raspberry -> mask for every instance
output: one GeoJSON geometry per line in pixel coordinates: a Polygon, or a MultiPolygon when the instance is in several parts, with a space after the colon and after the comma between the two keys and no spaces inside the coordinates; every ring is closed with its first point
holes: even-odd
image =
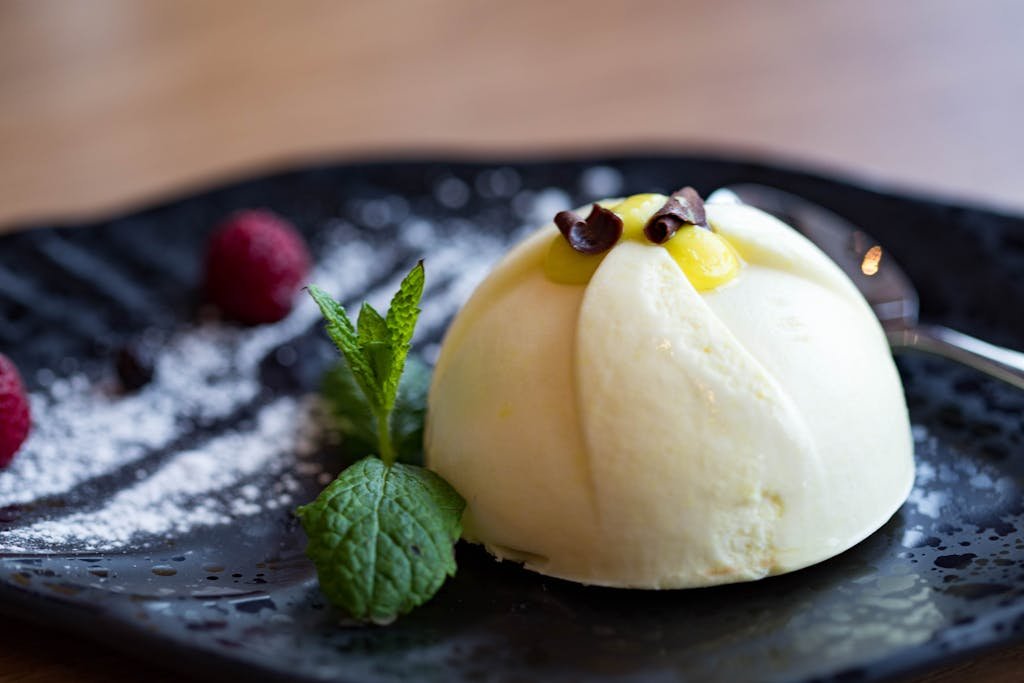
{"type": "Polygon", "coordinates": [[[310,267],[310,256],[304,241],[291,223],[267,210],[243,210],[230,216],[216,228],[208,243],[205,270],[205,287],[207,296],[226,316],[248,324],[270,323],[280,320],[291,310],[296,293],[304,283],[310,267]]]}
{"type": "Polygon", "coordinates": [[[0,353],[0,468],[6,467],[12,460],[15,454],[26,438],[30,429],[30,410],[29,403],[16,367],[6,356],[0,353]]]}

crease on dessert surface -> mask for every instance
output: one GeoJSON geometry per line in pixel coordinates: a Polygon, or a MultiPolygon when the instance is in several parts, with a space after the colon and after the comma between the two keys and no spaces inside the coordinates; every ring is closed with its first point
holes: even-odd
{"type": "MultiPolygon", "coordinates": [[[[538,230],[518,247],[518,258],[522,260],[522,264],[510,264],[512,271],[502,277],[502,283],[509,282],[516,276],[523,277],[532,264],[543,263],[552,239],[563,239],[554,225],[550,223],[538,230]]],[[[600,514],[595,483],[587,452],[583,429],[580,405],[581,398],[578,391],[574,391],[574,428],[578,436],[577,442],[583,446],[575,456],[584,481],[588,484],[588,494],[591,510],[599,521],[600,514]]],[[[580,308],[587,284],[551,283],[557,287],[567,287],[581,289],[580,300],[577,306],[575,318],[571,325],[570,356],[575,356],[577,345],[578,323],[580,308]]],[[[570,371],[573,388],[578,387],[577,379],[579,364],[573,363],[570,371]]],[[[606,199],[594,203],[607,207],[619,203],[620,199],[606,199]]],[[[539,553],[528,553],[534,556],[547,558],[539,553]]]]}
{"type": "MultiPolygon", "coordinates": [[[[849,315],[863,319],[858,331],[874,339],[864,338],[863,344],[877,344],[883,355],[875,363],[891,366],[880,370],[876,375],[882,382],[893,381],[896,387],[900,386],[899,377],[888,351],[888,342],[871,306],[860,293],[857,287],[835,262],[816,245],[796,230],[772,216],[747,206],[708,205],[709,217],[717,230],[734,244],[750,267],[764,271],[780,271],[836,297],[836,305],[849,307],[849,315]]],[[[859,521],[856,528],[847,528],[847,533],[831,540],[827,557],[843,552],[871,535],[896,513],[913,487],[913,466],[911,457],[908,461],[909,472],[901,472],[899,478],[907,477],[898,493],[890,492],[894,498],[885,497],[871,514],[859,509],[855,515],[859,521]]],[[[783,570],[792,571],[820,561],[820,553],[810,552],[797,541],[787,550],[791,558],[783,570]]],[[[718,294],[709,292],[709,301],[713,301],[718,294]]],[[[906,415],[905,402],[899,405],[906,415]]],[[[913,448],[908,444],[907,448],[912,454],[913,448]]],[[[799,408],[806,419],[810,418],[799,408]]],[[[793,400],[799,407],[801,401],[793,400]]]]}
{"type": "MultiPolygon", "coordinates": [[[[608,442],[614,443],[614,429],[605,429],[607,414],[594,415],[587,407],[587,395],[601,396],[601,391],[587,391],[602,352],[599,344],[582,328],[588,325],[587,317],[609,306],[608,295],[616,288],[633,288],[632,301],[623,307],[630,310],[645,305],[662,306],[654,315],[655,327],[667,325],[676,337],[662,340],[668,353],[700,353],[703,357],[674,366],[681,385],[704,385],[709,393],[732,391],[737,406],[742,403],[740,384],[751,379],[758,388],[758,409],[768,430],[784,422],[791,429],[776,428],[776,437],[794,452],[794,457],[802,457],[820,465],[820,458],[800,413],[773,375],[734,337],[663,249],[639,244],[619,244],[597,270],[583,299],[577,352],[579,401],[584,423],[584,435],[592,469],[601,470],[602,464],[592,462],[605,456],[608,442]],[[671,349],[673,342],[681,340],[690,348],[671,349]],[[703,335],[708,344],[689,344],[703,335]],[[630,273],[639,279],[630,283],[630,273]]],[[[757,557],[746,568],[718,560],[705,562],[701,580],[661,581],[664,586],[703,585],[734,580],[737,575],[757,579],[777,569],[773,537],[778,519],[784,513],[785,503],[780,492],[765,489],[765,453],[754,443],[746,450],[757,471],[748,474],[746,484],[751,490],[745,500],[748,521],[733,528],[740,546],[729,548],[726,554],[737,560],[757,557]]],[[[704,400],[708,413],[697,420],[714,419],[714,398],[704,400]]],[[[607,335],[621,339],[629,330],[606,330],[607,335]]],[[[596,489],[609,485],[596,475],[596,489]]],[[[612,324],[623,317],[611,315],[612,324]]],[[[668,362],[666,372],[674,367],[668,362]]]]}
{"type": "MultiPolygon", "coordinates": [[[[597,498],[597,492],[583,431],[581,397],[573,390],[569,410],[572,416],[565,428],[571,430],[575,437],[573,441],[578,445],[571,457],[580,479],[586,486],[585,494],[589,509],[593,517],[591,527],[599,527],[600,509],[597,498]]],[[[492,553],[512,561],[521,562],[526,569],[548,575],[555,575],[550,570],[552,563],[549,554],[529,549],[526,544],[514,546],[497,543],[485,545],[492,553]]],[[[565,347],[556,352],[564,351],[570,360],[568,370],[571,387],[576,388],[576,378],[579,371],[578,363],[571,362],[576,352],[577,324],[586,286],[578,284],[550,283],[554,288],[566,288],[577,293],[574,310],[570,316],[566,316],[565,324],[569,327],[570,335],[565,347]]],[[[530,241],[524,250],[524,257],[531,260],[535,258],[544,259],[550,238],[563,239],[552,226],[539,231],[551,235],[543,240],[530,241]]],[[[541,269],[534,274],[548,281],[541,269]]],[[[520,270],[520,280],[528,275],[526,270],[520,270]]]]}
{"type": "Polygon", "coordinates": [[[707,209],[708,219],[714,230],[727,240],[746,262],[791,273],[806,280],[816,283],[852,303],[858,308],[871,310],[859,291],[837,264],[816,245],[795,229],[773,216],[750,206],[737,205],[708,204],[707,209]]]}
{"type": "MultiPolygon", "coordinates": [[[[534,291],[556,293],[563,306],[571,307],[562,314],[568,339],[551,352],[565,357],[563,367],[565,379],[549,379],[571,386],[574,367],[571,361],[576,318],[583,291],[582,287],[550,283],[543,274],[542,264],[550,242],[558,233],[553,224],[542,228],[515,247],[494,269],[491,275],[476,291],[453,322],[437,365],[432,391],[446,384],[448,371],[460,368],[462,351],[476,343],[480,325],[507,296],[519,297],[516,311],[522,308],[524,286],[534,291]]],[[[505,559],[524,562],[527,568],[543,571],[550,549],[543,544],[532,545],[520,534],[506,534],[494,525],[494,510],[486,506],[478,510],[479,496],[471,496],[464,521],[464,538],[470,542],[483,543],[488,550],[505,559]],[[483,515],[479,520],[476,513],[483,515]]],[[[428,467],[441,464],[440,473],[458,482],[459,474],[448,469],[455,462],[448,455],[434,450],[433,420],[427,420],[428,467]]],[[[568,463],[585,486],[575,489],[585,495],[587,509],[594,510],[593,490],[586,475],[585,453],[581,447],[573,448],[572,459],[568,463]]],[[[563,432],[563,438],[581,446],[583,440],[579,425],[578,408],[571,400],[562,406],[566,413],[562,425],[570,425],[575,432],[575,439],[563,432]]],[[[503,403],[501,410],[511,407],[503,403]]]]}
{"type": "MultiPolygon", "coordinates": [[[[563,239],[553,223],[543,227],[520,245],[518,254],[523,264],[511,264],[513,271],[502,279],[507,283],[517,276],[522,277],[534,263],[542,264],[552,239],[563,239]]],[[[587,493],[592,511],[598,521],[600,517],[600,508],[598,504],[596,487],[587,451],[583,428],[580,406],[580,396],[576,390],[574,396],[573,411],[574,415],[573,426],[578,438],[576,440],[582,447],[575,457],[583,479],[588,485],[587,493]]],[[[581,288],[580,296],[571,326],[570,357],[574,357],[576,353],[576,341],[578,333],[578,320],[586,285],[579,284],[552,283],[557,287],[581,288]]],[[[579,363],[571,363],[570,373],[573,388],[578,387],[577,379],[579,363]]],[[[549,560],[543,554],[520,550],[536,558],[543,558],[546,564],[549,560]]],[[[620,200],[603,200],[595,203],[605,206],[612,205],[620,200]]]]}
{"type": "Polygon", "coordinates": [[[587,370],[580,365],[578,351],[579,321],[586,292],[584,288],[577,308],[575,320],[572,321],[571,351],[570,355],[574,358],[571,369],[572,392],[574,399],[575,411],[575,418],[573,427],[578,435],[578,442],[581,447],[577,457],[579,467],[582,473],[583,480],[587,483],[588,489],[587,493],[595,527],[600,529],[602,513],[598,500],[597,485],[586,436],[583,414],[583,402],[586,398],[580,389],[580,372],[587,370]]]}

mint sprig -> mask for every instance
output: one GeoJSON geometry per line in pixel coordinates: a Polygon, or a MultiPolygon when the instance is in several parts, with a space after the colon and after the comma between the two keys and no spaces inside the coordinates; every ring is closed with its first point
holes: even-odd
{"type": "Polygon", "coordinates": [[[347,468],[313,502],[296,510],[309,539],[307,553],[317,568],[321,589],[331,602],[347,610],[355,618],[385,623],[432,598],[447,577],[455,574],[454,545],[461,533],[461,517],[466,501],[439,475],[417,466],[395,461],[418,447],[414,440],[421,435],[426,372],[415,371],[418,391],[400,391],[404,371],[416,323],[425,279],[422,261],[403,280],[384,317],[365,302],[359,312],[357,324],[353,324],[342,305],[316,286],[308,288],[326,320],[326,330],[345,360],[348,374],[330,371],[324,385],[336,414],[343,414],[347,405],[353,409],[347,423],[352,434],[366,442],[375,434],[379,457],[368,456],[347,468]],[[358,401],[353,385],[363,394],[358,401]]]}
{"type": "Polygon", "coordinates": [[[418,306],[423,290],[426,275],[421,260],[403,280],[389,307],[386,318],[382,316],[367,302],[362,305],[358,319],[358,327],[352,323],[343,306],[314,284],[309,287],[310,294],[319,306],[326,321],[327,332],[343,356],[364,395],[376,421],[380,456],[387,465],[393,463],[396,457],[391,438],[389,421],[420,310],[418,306]]]}

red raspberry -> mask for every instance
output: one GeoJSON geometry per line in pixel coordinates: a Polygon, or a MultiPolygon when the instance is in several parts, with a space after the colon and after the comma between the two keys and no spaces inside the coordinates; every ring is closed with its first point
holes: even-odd
{"type": "Polygon", "coordinates": [[[310,266],[309,252],[301,236],[291,223],[267,210],[244,210],[233,214],[217,227],[208,244],[205,269],[205,286],[207,297],[227,316],[248,324],[268,323],[280,320],[291,310],[296,293],[305,283],[310,266]]]}
{"type": "Polygon", "coordinates": [[[29,402],[24,390],[22,382],[16,367],[6,356],[0,353],[0,468],[6,467],[12,460],[15,454],[25,440],[29,432],[31,423],[29,402]]]}

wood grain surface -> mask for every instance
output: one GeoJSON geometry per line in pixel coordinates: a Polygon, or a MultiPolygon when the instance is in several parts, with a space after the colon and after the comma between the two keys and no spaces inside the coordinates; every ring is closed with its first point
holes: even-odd
{"type": "MultiPolygon", "coordinates": [[[[635,148],[717,149],[794,161],[937,194],[1024,211],[1024,3],[1014,0],[723,1],[599,2],[594,0],[494,2],[468,0],[348,1],[74,0],[5,0],[0,3],[0,231],[28,222],[101,216],[233,178],[310,160],[422,151],[509,155],[635,148]]],[[[158,662],[138,663],[74,637],[8,620],[0,631],[0,681],[54,682],[130,679],[172,680],[158,662]]],[[[996,652],[918,679],[920,683],[1024,681],[1024,647],[996,652]]]]}

